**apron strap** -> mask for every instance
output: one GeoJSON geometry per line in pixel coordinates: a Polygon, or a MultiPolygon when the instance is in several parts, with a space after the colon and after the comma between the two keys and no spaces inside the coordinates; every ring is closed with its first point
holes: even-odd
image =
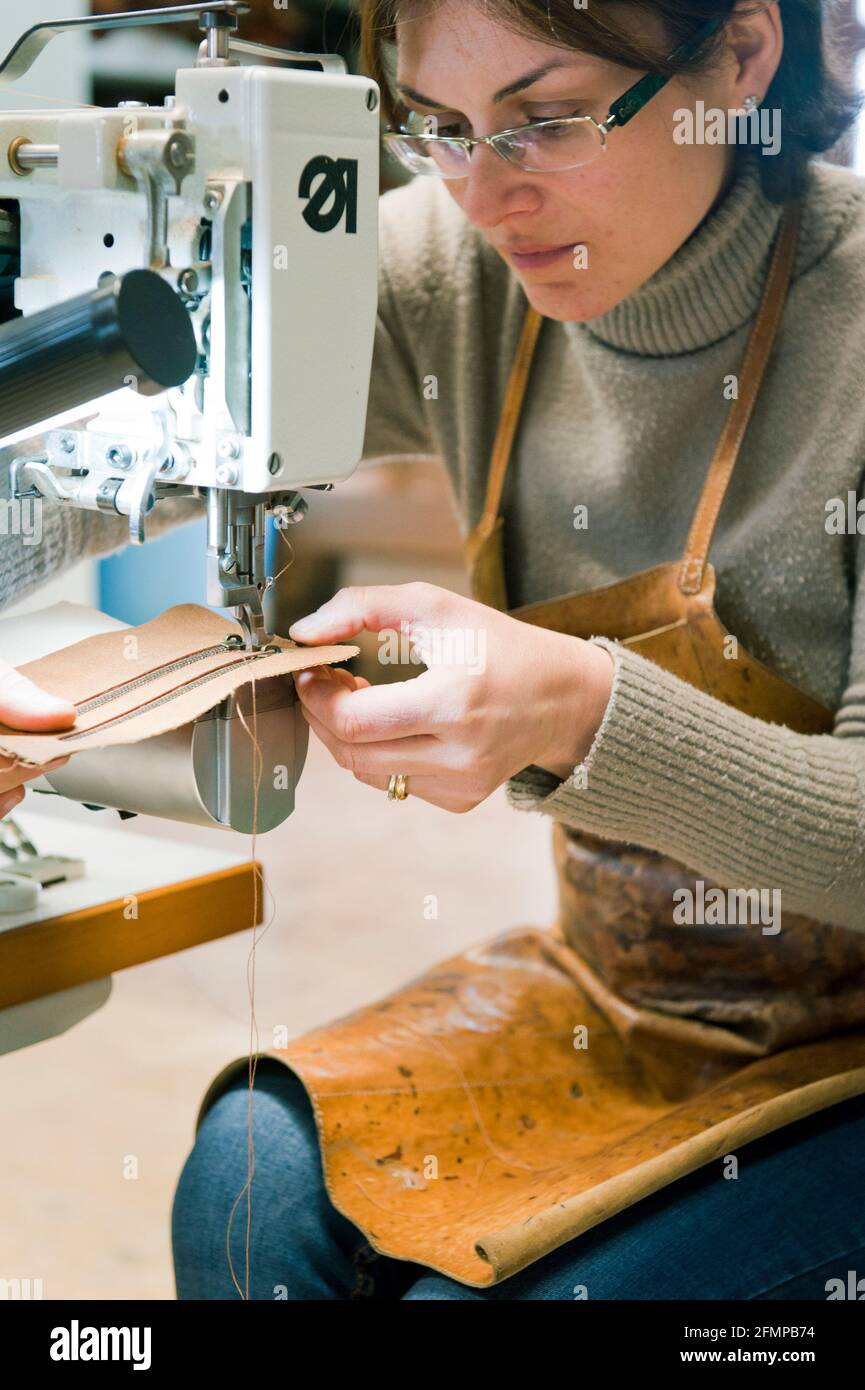
{"type": "Polygon", "coordinates": [[[801,218],[801,203],[794,201],[786,205],[769,272],[755,323],[749,341],[739,377],[739,397],[733,402],[715,452],[689,534],[679,576],[680,592],[695,595],[701,591],[708,556],[723,501],[750,421],[781,320],[794,265],[801,218]]]}
{"type": "MultiPolygon", "coordinates": [[[[801,218],[801,203],[797,200],[786,204],[758,314],[748,342],[739,379],[740,396],[733,402],[712,461],[689,535],[679,577],[679,589],[688,595],[701,592],[707,558],[721,508],[758,395],[781,320],[794,265],[801,218]]],[[[506,474],[543,316],[529,305],[509,380],[491,461],[483,513],[476,530],[478,540],[490,535],[496,524],[506,474]]]]}
{"type": "Polygon", "coordinates": [[[517,351],[511,371],[490,465],[484,509],[477,530],[479,537],[491,535],[498,516],[505,476],[522,407],[530,370],[543,317],[537,310],[530,306],[525,318],[517,351]]]}

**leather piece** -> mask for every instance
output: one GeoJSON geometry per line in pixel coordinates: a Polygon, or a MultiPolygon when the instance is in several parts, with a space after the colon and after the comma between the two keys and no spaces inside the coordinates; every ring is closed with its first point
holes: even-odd
{"type": "Polygon", "coordinates": [[[764,291],[738,379],[738,396],[733,402],[711,463],[704,488],[687,541],[681,569],[680,583],[684,593],[698,593],[702,587],[704,570],[724,498],[737,461],[743,439],[749,425],[780,324],[794,266],[801,221],[801,203],[794,201],[785,208],[764,291]]]}
{"type": "Polygon", "coordinates": [[[198,605],[180,605],[137,627],[99,634],[20,667],[20,671],[49,692],[81,705],[110,691],[121,692],[126,683],[147,677],[145,686],[126,692],[79,717],[73,730],[55,734],[22,733],[0,723],[0,751],[35,765],[86,750],[136,742],[178,728],[205,713],[244,684],[350,658],[360,651],[355,645],[336,645],[305,648],[280,637],[272,640],[281,651],[251,659],[246,652],[217,653],[175,671],[159,674],[161,669],[222,642],[227,635],[242,636],[240,625],[198,605]],[[139,710],[124,722],[107,727],[108,720],[139,710]]]}
{"type": "Polygon", "coordinates": [[[507,597],[504,579],[503,520],[498,516],[487,531],[483,525],[473,532],[467,543],[466,558],[472,594],[484,593],[487,606],[503,611],[507,611],[507,597]]]}
{"type": "MultiPolygon", "coordinates": [[[[481,519],[476,529],[482,537],[490,534],[499,516],[501,497],[505,478],[519,424],[523,400],[543,321],[542,315],[530,307],[525,317],[505,396],[490,464],[484,507],[481,519]]],[[[469,549],[473,542],[469,537],[469,549]]]]}
{"type": "MultiPolygon", "coordinates": [[[[865,1090],[865,1033],[811,1045],[746,1064],[735,1054],[702,1053],[687,1040],[642,1033],[634,1009],[630,1028],[617,1028],[593,1003],[574,973],[575,956],[544,931],[518,930],[443,962],[392,995],[268,1054],[298,1074],[312,1099],[329,1197],[381,1253],[430,1267],[467,1284],[485,1286],[510,1275],[680,1176],[780,1126],[865,1090]],[[576,1050],[574,1029],[586,1026],[589,1045],[576,1050]]],[[[202,1103],[198,1123],[230,1077],[249,1064],[241,1057],[216,1077],[202,1103]]]]}
{"type": "MultiPolygon", "coordinates": [[[[865,1028],[865,933],[827,925],[781,911],[779,932],[765,935],[759,925],[679,925],[674,920],[674,891],[684,887],[696,895],[696,878],[667,856],[602,840],[557,824],[553,831],[560,900],[559,925],[564,940],[591,969],[610,995],[638,1008],[657,1011],[681,1022],[680,1031],[698,1021],[694,1044],[734,1047],[736,1038],[747,1042],[752,1055],[763,1055],[853,1028],[865,1028]],[[713,1025],[707,1036],[703,1024],[713,1025]]],[[[703,879],[706,894],[718,885],[703,879]]]]}
{"type": "MultiPolygon", "coordinates": [[[[683,680],[748,715],[781,724],[803,734],[830,733],[834,724],[833,713],[749,654],[739,642],[735,659],[725,656],[731,636],[714,609],[716,578],[713,565],[704,566],[702,589],[696,594],[684,594],[679,585],[680,563],[669,562],[609,586],[588,592],[568,594],[512,609],[511,616],[530,623],[586,640],[599,635],[621,642],[683,680]]],[[[477,556],[474,574],[482,580],[486,569],[496,564],[495,553],[477,556]]]]}

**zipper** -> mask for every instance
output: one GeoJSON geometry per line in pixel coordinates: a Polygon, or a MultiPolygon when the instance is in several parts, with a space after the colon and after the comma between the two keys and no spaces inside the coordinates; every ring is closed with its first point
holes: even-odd
{"type": "MultiPolygon", "coordinates": [[[[281,652],[279,647],[271,646],[249,652],[245,649],[242,638],[230,636],[223,642],[158,668],[77,706],[79,714],[86,713],[164,676],[169,675],[216,654],[235,651],[243,651],[243,660],[251,662],[259,658],[281,652]]],[[[217,678],[238,663],[232,663],[186,683],[181,687],[135,709],[104,721],[85,730],[74,730],[57,736],[60,740],[69,741],[82,738],[89,734],[124,722],[146,711],[158,708],[177,696],[217,678]]]]}

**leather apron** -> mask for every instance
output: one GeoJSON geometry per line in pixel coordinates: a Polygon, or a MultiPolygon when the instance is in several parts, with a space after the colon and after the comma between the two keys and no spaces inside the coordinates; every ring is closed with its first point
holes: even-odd
{"type": "MultiPolygon", "coordinates": [[[[865,1091],[865,935],[783,913],[781,933],[765,937],[758,926],[706,927],[673,924],[674,890],[697,883],[691,871],[652,851],[603,841],[557,824],[553,827],[561,912],[552,930],[519,927],[450,959],[384,999],[266,1054],[298,1074],[314,1106],[328,1196],[380,1252],[482,1287],[506,1278],[661,1187],[771,1131],[865,1091]]],[[[707,558],[718,515],[757,397],[792,277],[801,208],[792,202],[786,210],[730,411],[682,557],[599,590],[573,593],[510,610],[513,617],[581,638],[603,635],[618,641],[730,706],[809,735],[832,731],[833,714],[741,650],[729,660],[729,635],[714,610],[715,573],[707,558]]],[[[493,454],[485,510],[465,547],[476,599],[508,612],[499,503],[542,319],[530,307],[512,370],[493,454]]],[[[249,1061],[242,1057],[223,1069],[203,1099],[197,1123],[229,1080],[249,1061]]]]}

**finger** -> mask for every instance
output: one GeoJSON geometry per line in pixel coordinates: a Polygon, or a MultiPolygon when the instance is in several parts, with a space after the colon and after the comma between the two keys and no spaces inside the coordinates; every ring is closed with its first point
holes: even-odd
{"type": "MultiPolygon", "coordinates": [[[[459,797],[445,790],[440,778],[418,776],[410,779],[405,800],[412,798],[424,801],[442,810],[457,814],[463,814],[474,808],[474,804],[459,797]]],[[[357,780],[380,792],[387,792],[390,777],[356,775],[357,780]]]]}
{"type": "Polygon", "coordinates": [[[39,731],[70,728],[75,722],[78,712],[73,703],[48,694],[15,669],[4,664],[0,668],[0,720],[10,727],[30,731],[39,731]]]}
{"type": "Polygon", "coordinates": [[[338,671],[345,679],[342,683],[349,689],[355,690],[366,688],[370,688],[371,682],[361,676],[355,675],[344,668],[328,668],[322,667],[317,669],[333,669],[338,671]]]}
{"type": "Polygon", "coordinates": [[[316,644],[344,640],[366,631],[378,633],[386,629],[400,631],[403,623],[410,623],[439,614],[458,597],[437,586],[423,583],[411,583],[403,585],[352,587],[342,589],[312,614],[293,623],[288,632],[294,640],[316,644]]]}
{"type": "Polygon", "coordinates": [[[359,688],[356,683],[360,678],[355,676],[349,671],[342,667],[334,667],[322,665],[317,667],[309,668],[309,672],[301,672],[295,673],[295,685],[298,676],[309,674],[328,681],[332,684],[341,686],[347,689],[352,690],[359,688]]]}
{"type": "Polygon", "coordinates": [[[443,723],[441,702],[435,700],[435,685],[429,671],[406,681],[373,686],[367,683],[363,688],[351,691],[317,679],[313,672],[299,672],[295,678],[298,693],[305,707],[340,740],[347,742],[374,742],[431,733],[443,723]]]}
{"type": "Polygon", "coordinates": [[[64,765],[69,762],[69,756],[64,756],[41,766],[31,767],[17,768],[16,773],[22,782],[26,782],[37,778],[45,773],[50,772],[64,765]]]}
{"type": "Polygon", "coordinates": [[[384,777],[385,781],[395,772],[407,774],[440,777],[449,771],[443,760],[443,746],[439,740],[422,736],[405,738],[378,744],[346,744],[335,737],[328,728],[315,718],[309,711],[305,709],[304,716],[312,729],[340,765],[356,775],[362,774],[384,777]]]}
{"type": "Polygon", "coordinates": [[[18,758],[0,754],[0,775],[8,771],[13,771],[22,777],[38,775],[45,771],[60,767],[69,761],[71,755],[62,756],[42,765],[31,765],[21,762],[18,758]]]}
{"type": "Polygon", "coordinates": [[[363,677],[357,676],[343,668],[332,668],[322,667],[314,669],[333,669],[335,673],[340,679],[339,683],[349,690],[356,690],[370,687],[371,683],[363,677]]]}
{"type": "Polygon", "coordinates": [[[14,760],[4,758],[0,764],[0,793],[4,794],[61,766],[70,761],[68,756],[56,760],[43,766],[31,766],[19,763],[14,760]]]}
{"type": "Polygon", "coordinates": [[[21,787],[0,794],[0,820],[8,815],[24,798],[25,792],[21,787]]]}
{"type": "Polygon", "coordinates": [[[328,674],[334,684],[350,690],[356,689],[355,678],[353,674],[345,668],[341,667],[333,667],[324,666],[317,668],[312,668],[328,674]]]}

